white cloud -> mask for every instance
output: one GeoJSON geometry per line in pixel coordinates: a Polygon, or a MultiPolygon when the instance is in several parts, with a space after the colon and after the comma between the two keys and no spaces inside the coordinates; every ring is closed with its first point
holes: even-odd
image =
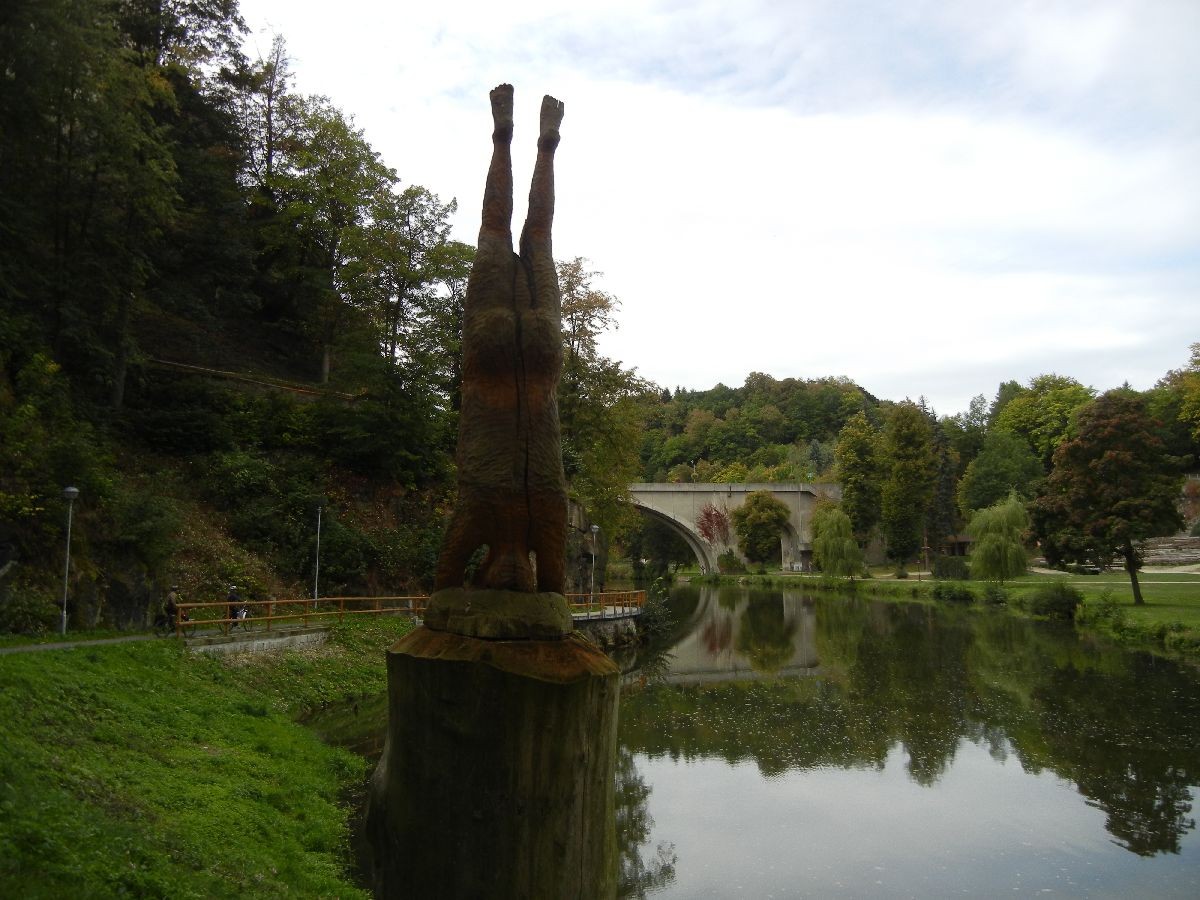
{"type": "Polygon", "coordinates": [[[780,377],[848,376],[883,398],[927,395],[940,411],[953,412],[1004,380],[1057,370],[1103,389],[1128,379],[1141,388],[1186,359],[1188,343],[1200,338],[1200,177],[1192,160],[1200,157],[1200,5],[1185,2],[960,4],[785,3],[610,3],[599,5],[448,3],[412,8],[345,0],[332,20],[327,4],[242,0],[251,25],[270,19],[288,40],[302,91],[327,93],[365,128],[367,137],[404,178],[461,201],[455,236],[473,241],[490,144],[487,90],[505,79],[517,85],[516,183],[522,195],[531,170],[538,98],[552,92],[568,105],[558,163],[557,256],[588,256],[606,275],[603,287],[624,300],[621,330],[603,343],[608,352],[668,387],[739,383],[755,369],[780,377]]]}

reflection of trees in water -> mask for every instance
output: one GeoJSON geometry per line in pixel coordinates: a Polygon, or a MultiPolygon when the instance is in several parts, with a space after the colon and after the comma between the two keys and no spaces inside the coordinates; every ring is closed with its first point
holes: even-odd
{"type": "MultiPolygon", "coordinates": [[[[1108,830],[1120,846],[1140,855],[1179,851],[1181,837],[1195,827],[1190,786],[1200,783],[1200,698],[1195,675],[1164,661],[1081,645],[1073,631],[1057,630],[1006,616],[896,604],[872,604],[840,598],[817,603],[816,642],[825,678],[737,681],[688,686],[661,685],[623,698],[620,725],[623,744],[631,750],[675,758],[718,757],[732,763],[752,759],[764,774],[829,765],[883,767],[890,747],[899,742],[907,751],[909,776],[919,784],[932,785],[951,764],[961,740],[971,740],[999,759],[1014,753],[1028,772],[1048,770],[1073,781],[1088,801],[1106,812],[1108,830]]],[[[791,656],[791,638],[779,604],[750,604],[743,614],[739,647],[759,665],[780,665],[784,645],[791,656]]]]}
{"type": "Polygon", "coordinates": [[[632,754],[622,746],[617,753],[616,772],[615,807],[618,856],[618,896],[624,898],[642,898],[674,880],[676,857],[673,844],[661,843],[656,847],[654,855],[648,859],[642,857],[641,847],[649,841],[653,820],[648,811],[647,803],[651,790],[637,771],[632,754]]]}
{"type": "Polygon", "coordinates": [[[1173,691],[1158,670],[1163,665],[1147,656],[1134,659],[1124,677],[1116,678],[1105,672],[1059,669],[1033,696],[1043,723],[1044,749],[1058,773],[1073,780],[1084,795],[1107,814],[1106,826],[1119,845],[1144,857],[1160,852],[1179,853],[1181,837],[1195,827],[1190,786],[1197,783],[1196,753],[1200,734],[1200,706],[1181,683],[1173,691]]]}
{"type": "Polygon", "coordinates": [[[780,593],[763,596],[752,596],[741,615],[737,649],[749,662],[755,671],[770,674],[779,671],[794,655],[794,640],[797,630],[794,622],[788,623],[784,618],[783,597],[780,593]]]}

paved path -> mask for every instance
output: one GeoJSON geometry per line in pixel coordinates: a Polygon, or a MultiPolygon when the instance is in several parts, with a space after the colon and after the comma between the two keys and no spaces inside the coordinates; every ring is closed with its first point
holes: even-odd
{"type": "Polygon", "coordinates": [[[152,640],[158,639],[152,634],[139,634],[121,637],[101,639],[68,641],[20,645],[5,647],[0,647],[0,655],[14,653],[64,649],[152,640]]]}

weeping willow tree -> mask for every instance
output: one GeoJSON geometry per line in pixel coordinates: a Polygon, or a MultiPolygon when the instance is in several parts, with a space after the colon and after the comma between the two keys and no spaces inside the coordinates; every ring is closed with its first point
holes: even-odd
{"type": "Polygon", "coordinates": [[[1014,492],[1008,498],[974,513],[966,529],[974,541],[970,557],[971,575],[976,578],[1001,582],[1025,573],[1027,566],[1027,558],[1024,545],[1024,536],[1028,530],[1030,521],[1024,505],[1014,492]]]}
{"type": "Polygon", "coordinates": [[[812,521],[814,561],[821,571],[828,575],[853,577],[861,573],[863,565],[862,552],[854,535],[851,520],[838,506],[831,504],[821,504],[813,513],[812,521]]]}

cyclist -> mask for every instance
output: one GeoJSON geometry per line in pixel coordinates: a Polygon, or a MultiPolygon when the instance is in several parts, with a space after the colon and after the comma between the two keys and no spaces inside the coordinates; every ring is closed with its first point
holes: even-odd
{"type": "Polygon", "coordinates": [[[239,610],[242,604],[236,585],[230,584],[227,596],[229,625],[231,629],[237,627],[239,610]]]}
{"type": "Polygon", "coordinates": [[[165,599],[163,610],[167,620],[173,628],[177,622],[188,622],[188,616],[186,612],[180,612],[179,607],[179,589],[178,585],[172,585],[170,590],[165,599]]]}

